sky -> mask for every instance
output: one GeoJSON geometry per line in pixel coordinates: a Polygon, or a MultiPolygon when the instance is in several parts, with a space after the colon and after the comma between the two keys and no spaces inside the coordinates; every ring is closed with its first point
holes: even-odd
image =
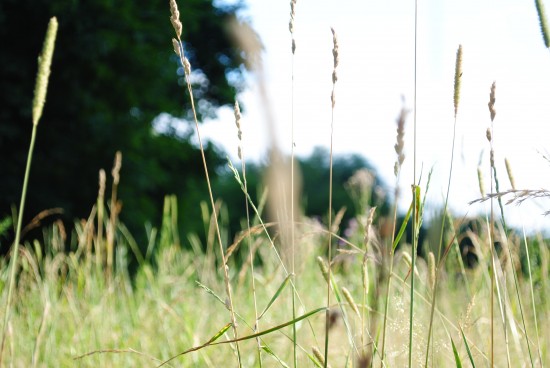
{"type": "MultiPolygon", "coordinates": [[[[400,181],[402,210],[408,207],[414,168],[413,114],[415,93],[415,1],[297,0],[295,22],[296,55],[292,58],[289,28],[290,1],[249,0],[247,9],[240,15],[248,20],[261,38],[264,47],[263,60],[269,107],[259,97],[257,79],[251,74],[247,80],[247,89],[238,97],[244,111],[242,121],[244,153],[248,160],[261,161],[271,143],[265,111],[271,112],[276,138],[282,151],[291,152],[293,115],[295,154],[308,156],[315,146],[330,147],[332,71],[333,66],[331,26],[336,30],[339,44],[339,61],[333,127],[333,147],[336,154],[360,154],[369,160],[383,180],[391,187],[396,183],[393,171],[395,159],[396,123],[403,101],[410,111],[405,128],[405,158],[400,181]],[[292,96],[292,70],[294,70],[294,100],[292,96]]],[[[490,192],[489,149],[486,132],[491,123],[488,106],[491,83],[496,82],[496,117],[493,124],[494,151],[501,190],[511,189],[504,165],[505,156],[510,162],[518,189],[550,188],[550,163],[543,156],[550,156],[550,50],[546,49],[542,38],[534,1],[490,0],[419,0],[416,51],[416,154],[417,180],[422,167],[424,181],[429,170],[433,168],[426,212],[441,207],[445,197],[450,168],[454,118],[453,95],[456,53],[459,45],[463,47],[463,76],[456,126],[455,151],[450,194],[450,209],[457,215],[486,213],[487,204],[468,205],[480,196],[476,167],[481,163],[487,193],[490,192]]],[[[222,108],[217,118],[201,126],[201,136],[218,144],[236,161],[238,142],[232,108],[222,108]]],[[[507,222],[536,231],[550,228],[550,218],[541,215],[550,208],[550,200],[540,200],[505,207],[507,222]]]]}

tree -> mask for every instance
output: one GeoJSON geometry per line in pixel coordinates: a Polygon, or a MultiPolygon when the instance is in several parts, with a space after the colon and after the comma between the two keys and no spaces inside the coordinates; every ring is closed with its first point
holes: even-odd
{"type": "MultiPolygon", "coordinates": [[[[169,21],[169,1],[152,0],[145,3],[131,0],[5,0],[0,3],[0,43],[3,47],[0,58],[0,148],[2,175],[0,182],[0,219],[10,214],[10,206],[18,204],[31,124],[31,102],[37,58],[48,19],[55,14],[60,22],[46,106],[39,130],[29,188],[26,217],[31,218],[44,209],[61,206],[65,212],[65,219],[88,216],[97,196],[98,171],[102,168],[110,172],[115,152],[121,150],[123,157],[119,195],[123,203],[122,220],[132,229],[142,229],[145,221],[159,221],[164,195],[171,193],[179,194],[181,200],[199,202],[204,175],[198,149],[190,143],[190,134],[179,136],[169,129],[162,132],[155,131],[151,123],[163,112],[172,117],[189,117],[189,106],[177,60],[171,47],[172,27],[169,21]]],[[[199,104],[199,118],[214,116],[217,107],[233,102],[236,92],[242,88],[243,54],[234,48],[225,28],[228,18],[234,17],[242,5],[215,5],[213,0],[187,0],[180,7],[186,53],[198,77],[195,89],[199,104]]],[[[207,145],[207,157],[214,168],[221,163],[219,150],[207,145]]],[[[199,223],[187,220],[200,217],[184,212],[180,218],[187,224],[199,223]]]]}

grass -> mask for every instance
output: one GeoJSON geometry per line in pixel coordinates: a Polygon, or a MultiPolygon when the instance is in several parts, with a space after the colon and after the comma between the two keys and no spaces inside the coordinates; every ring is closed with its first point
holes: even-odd
{"type": "MultiPolygon", "coordinates": [[[[248,192],[244,147],[239,147],[240,171],[229,161],[237,185],[241,187],[247,216],[242,229],[231,244],[223,239],[223,208],[209,186],[209,195],[201,209],[207,233],[203,244],[197,234],[183,234],[190,247],[184,247],[176,226],[178,213],[175,197],[166,197],[161,228],[149,228],[147,250],[143,255],[127,229],[118,220],[117,187],[121,156],[116,156],[111,197],[106,199],[104,171],[96,205],[88,218],[76,222],[74,231],[67,235],[61,221],[43,229],[44,239],[20,245],[18,235],[10,257],[0,260],[0,294],[6,308],[0,310],[4,323],[1,362],[7,366],[175,366],[196,367],[243,366],[388,367],[417,366],[523,366],[542,367],[549,362],[550,320],[549,245],[541,234],[531,237],[507,228],[503,217],[497,222],[491,208],[477,231],[459,231],[466,219],[451,217],[446,208],[452,180],[452,160],[446,200],[433,242],[421,244],[426,253],[417,258],[418,236],[431,175],[419,179],[414,174],[410,208],[403,226],[396,227],[397,209],[392,212],[390,236],[382,232],[384,218],[363,202],[365,212],[356,219],[360,226],[352,233],[342,237],[342,212],[332,208],[332,190],[328,194],[327,224],[300,215],[296,205],[294,156],[288,160],[273,152],[273,172],[259,203],[254,203],[248,192]],[[458,240],[467,234],[473,245],[478,261],[477,267],[465,268],[458,240]],[[407,220],[415,231],[411,245],[403,238],[407,220]],[[137,273],[130,275],[129,258],[138,260],[137,273]],[[493,246],[498,238],[501,251],[493,246]]],[[[187,91],[193,103],[193,92],[189,77],[192,69],[185,57],[181,38],[182,28],[176,3],[171,1],[171,22],[175,30],[174,51],[179,55],[187,77],[187,91]]],[[[398,186],[403,161],[404,128],[407,111],[404,106],[397,121],[395,178],[398,186]]],[[[240,26],[235,32],[250,55],[256,52],[245,27],[240,26]]],[[[333,29],[334,59],[332,105],[334,114],[338,43],[333,29]]],[[[482,194],[483,200],[499,199],[500,214],[506,214],[501,198],[515,192],[498,192],[482,194]]],[[[455,125],[458,109],[459,57],[457,53],[455,84],[455,125]]],[[[297,47],[293,32],[296,2],[291,0],[292,55],[297,47]]],[[[542,195],[547,191],[522,191],[519,201],[542,195]]],[[[242,135],[239,105],[235,103],[236,134],[242,135]]],[[[369,198],[372,183],[361,187],[357,198],[369,198]]],[[[489,104],[491,123],[494,118],[494,87],[489,104]]],[[[19,235],[25,197],[23,193],[17,231],[19,235]]],[[[260,85],[264,83],[260,64],[255,65],[260,85]]],[[[204,173],[208,179],[208,166],[203,155],[204,173]]],[[[497,178],[493,162],[491,184],[497,178]]],[[[266,107],[265,85],[260,87],[266,107]]],[[[542,20],[544,8],[536,2],[542,20]]],[[[338,123],[332,114],[331,127],[338,123]]],[[[195,118],[198,137],[201,130],[195,118]]],[[[507,167],[512,182],[511,168],[507,167]]]]}

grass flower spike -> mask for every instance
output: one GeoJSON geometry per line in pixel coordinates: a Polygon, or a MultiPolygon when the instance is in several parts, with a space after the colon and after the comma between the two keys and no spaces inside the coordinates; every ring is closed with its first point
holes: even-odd
{"type": "Polygon", "coordinates": [[[32,117],[33,125],[37,125],[41,117],[46,97],[48,82],[49,80],[51,63],[53,54],[58,25],[57,19],[54,17],[50,19],[44,43],[42,53],[38,59],[39,62],[34,95],[32,117]]]}
{"type": "Polygon", "coordinates": [[[460,96],[460,92],[462,72],[462,45],[459,45],[456,56],[455,76],[454,85],[454,114],[456,118],[458,110],[460,96]]]}
{"type": "Polygon", "coordinates": [[[178,40],[181,40],[182,28],[182,24],[179,18],[180,18],[180,14],[175,0],[170,0],[170,9],[171,15],[170,20],[175,31],[177,36],[178,40]]]}
{"type": "Polygon", "coordinates": [[[550,34],[548,29],[548,25],[545,12],[544,6],[541,0],[535,0],[535,3],[540,24],[541,31],[546,48],[550,48],[550,34]]]}

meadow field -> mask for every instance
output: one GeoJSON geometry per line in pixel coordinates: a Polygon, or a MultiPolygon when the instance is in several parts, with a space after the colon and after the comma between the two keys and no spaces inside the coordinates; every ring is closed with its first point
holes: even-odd
{"type": "MultiPolygon", "coordinates": [[[[211,187],[206,159],[202,156],[209,193],[196,213],[201,213],[205,234],[181,234],[178,229],[178,199],[168,194],[163,204],[163,217],[158,226],[147,226],[147,244],[139,244],[119,219],[118,186],[125,153],[117,154],[110,176],[102,173],[96,202],[87,218],[75,220],[74,230],[68,231],[61,220],[41,228],[42,236],[37,240],[21,242],[21,216],[14,220],[15,240],[8,255],[0,259],[0,316],[2,320],[1,367],[359,367],[542,367],[550,365],[550,240],[543,234],[529,234],[506,225],[506,201],[533,201],[550,194],[545,189],[515,190],[512,168],[498,174],[494,161],[492,125],[499,88],[487,85],[487,147],[491,154],[483,164],[491,168],[491,177],[479,177],[479,201],[486,203],[487,212],[476,218],[453,216],[448,209],[455,146],[449,146],[451,157],[447,195],[439,210],[440,216],[424,223],[424,208],[432,174],[415,169],[413,178],[401,175],[404,153],[405,120],[415,129],[416,119],[405,107],[397,113],[395,141],[386,143],[395,148],[395,189],[402,182],[411,182],[411,192],[393,191],[389,215],[382,215],[371,199],[375,190],[372,173],[366,169],[357,171],[345,185],[361,209],[351,225],[341,222],[345,210],[332,206],[332,188],[326,195],[326,217],[306,218],[300,206],[299,173],[293,151],[288,158],[273,147],[258,202],[249,194],[246,169],[246,146],[239,146],[239,162],[227,162],[235,177],[234,185],[240,187],[246,216],[236,236],[230,236],[223,216],[232,210],[219,201],[211,187]],[[407,212],[400,214],[396,203],[400,196],[411,202],[407,212]],[[499,191],[499,180],[511,182],[512,190],[499,191]],[[427,227],[427,236],[420,237],[420,227],[427,227]]],[[[52,17],[41,54],[33,110],[33,129],[19,213],[23,212],[35,137],[42,114],[58,24],[52,17]]],[[[170,20],[176,32],[171,42],[187,77],[184,90],[194,106],[191,66],[184,52],[185,24],[180,23],[177,3],[170,0],[170,20]]],[[[247,25],[238,22],[231,26],[238,44],[251,56],[262,52],[247,25]]],[[[326,70],[333,86],[330,104],[333,110],[338,107],[335,91],[338,82],[339,60],[338,32],[333,29],[333,70],[326,70]]],[[[460,106],[463,51],[457,44],[453,97],[455,125],[460,106]]],[[[261,98],[266,98],[261,59],[252,58],[250,68],[257,73],[261,98]]],[[[536,0],[545,46],[550,47],[543,6],[536,0]]],[[[290,37],[294,54],[294,20],[296,0],[290,2],[290,37]]],[[[242,116],[235,102],[235,135],[242,136],[242,116]]],[[[330,155],[329,181],[332,185],[332,136],[327,138],[330,155]]],[[[194,122],[201,149],[200,126],[195,112],[194,122]]],[[[412,153],[405,159],[416,161],[412,153]]]]}

